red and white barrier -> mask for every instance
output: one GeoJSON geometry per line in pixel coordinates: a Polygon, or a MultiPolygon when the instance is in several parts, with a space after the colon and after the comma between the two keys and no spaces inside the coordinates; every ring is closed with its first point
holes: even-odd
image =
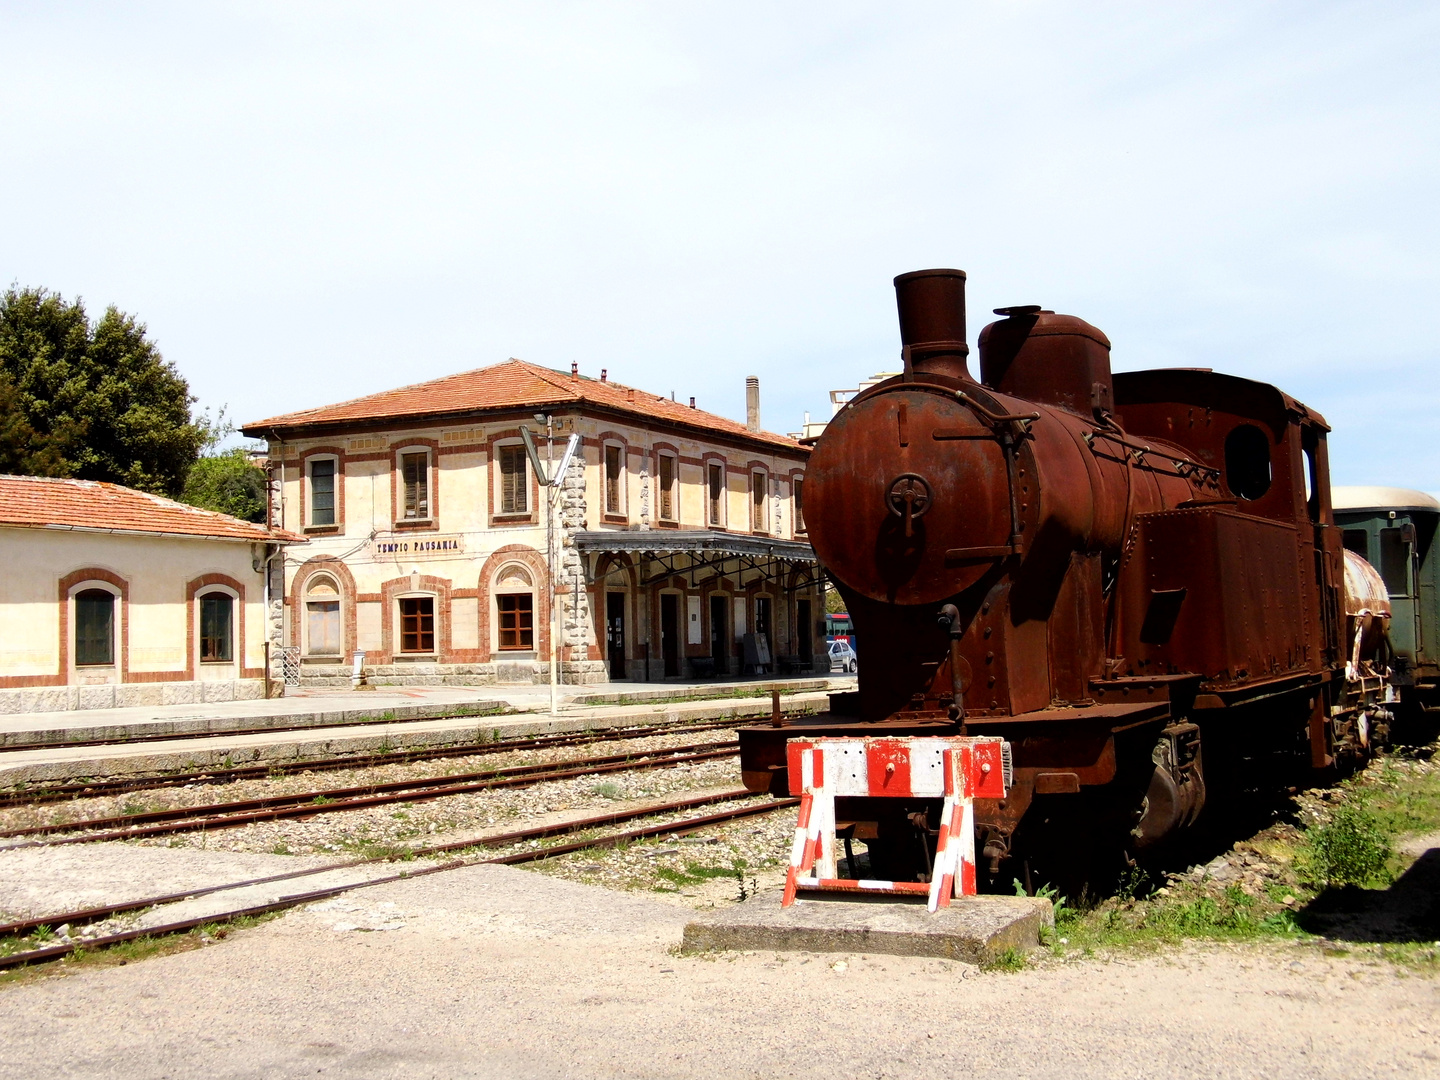
{"type": "Polygon", "coordinates": [[[930,912],[949,904],[951,897],[976,894],[973,799],[1005,797],[1006,745],[996,737],[922,737],[914,738],[824,738],[788,741],[787,756],[791,794],[802,798],[782,906],[792,905],[798,889],[927,895],[930,912]],[[943,798],[937,849],[930,883],[836,878],[836,797],[943,798]]]}

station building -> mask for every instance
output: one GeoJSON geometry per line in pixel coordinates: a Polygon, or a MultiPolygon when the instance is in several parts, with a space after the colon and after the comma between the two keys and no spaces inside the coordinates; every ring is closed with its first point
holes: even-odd
{"type": "Polygon", "coordinates": [[[0,654],[0,714],[223,701],[266,697],[267,572],[279,566],[278,551],[299,537],[113,484],[22,476],[0,476],[0,654]]]}
{"type": "Polygon", "coordinates": [[[243,434],[266,440],[272,479],[272,524],[302,534],[310,543],[284,558],[287,675],[303,685],[337,682],[354,653],[363,652],[366,677],[379,684],[479,684],[547,682],[553,637],[564,683],[677,679],[752,671],[827,671],[820,574],[805,535],[802,480],[809,451],[794,438],[759,429],[757,381],[747,387],[749,422],[744,424],[635,388],[513,360],[490,367],[249,424],[243,434]],[[553,486],[540,482],[559,469],[572,435],[578,447],[553,486]],[[528,452],[522,427],[536,443],[528,452]]]}

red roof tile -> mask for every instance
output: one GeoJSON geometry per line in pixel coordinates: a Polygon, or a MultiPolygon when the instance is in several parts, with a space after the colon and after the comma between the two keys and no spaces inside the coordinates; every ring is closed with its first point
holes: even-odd
{"type": "Polygon", "coordinates": [[[507,362],[322,407],[285,414],[244,425],[243,433],[258,438],[270,432],[364,422],[446,416],[501,409],[592,404],[652,421],[663,421],[694,429],[699,434],[722,434],[804,453],[809,450],[787,436],[768,432],[752,432],[736,421],[620,384],[556,371],[511,358],[507,362]]]}
{"type": "Polygon", "coordinates": [[[303,538],[281,530],[268,530],[263,526],[114,484],[80,480],[0,475],[0,527],[50,528],[113,531],[241,541],[303,542],[303,538]]]}

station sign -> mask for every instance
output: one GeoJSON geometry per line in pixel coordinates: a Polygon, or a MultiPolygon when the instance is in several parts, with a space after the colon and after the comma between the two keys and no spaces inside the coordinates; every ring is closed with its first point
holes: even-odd
{"type": "Polygon", "coordinates": [[[413,535],[395,535],[376,537],[369,542],[369,554],[377,560],[412,558],[435,558],[465,554],[465,534],[417,534],[413,535]]]}

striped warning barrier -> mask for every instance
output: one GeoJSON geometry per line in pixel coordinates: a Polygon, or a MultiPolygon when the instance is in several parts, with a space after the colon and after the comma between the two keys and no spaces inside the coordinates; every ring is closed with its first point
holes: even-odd
{"type": "Polygon", "coordinates": [[[926,894],[930,912],[949,904],[951,897],[976,894],[973,803],[974,798],[1004,798],[1009,781],[1009,746],[995,737],[921,737],[917,738],[825,738],[791,741],[786,745],[791,793],[801,798],[782,906],[793,905],[798,890],[907,894],[926,894]],[[841,797],[942,798],[939,835],[930,883],[837,878],[835,798],[841,797]]]}

